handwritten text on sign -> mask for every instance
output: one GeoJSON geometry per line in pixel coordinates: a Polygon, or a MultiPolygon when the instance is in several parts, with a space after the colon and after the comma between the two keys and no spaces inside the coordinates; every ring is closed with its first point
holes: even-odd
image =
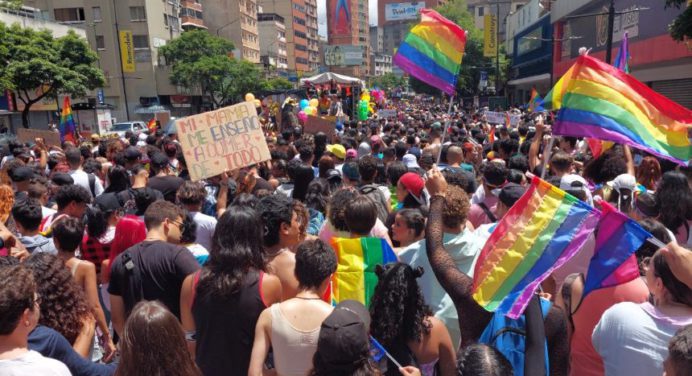
{"type": "Polygon", "coordinates": [[[239,104],[177,120],[176,125],[179,140],[181,144],[190,173],[191,179],[195,181],[220,174],[226,170],[233,170],[271,159],[270,155],[254,105],[248,102],[244,102],[239,104]]]}

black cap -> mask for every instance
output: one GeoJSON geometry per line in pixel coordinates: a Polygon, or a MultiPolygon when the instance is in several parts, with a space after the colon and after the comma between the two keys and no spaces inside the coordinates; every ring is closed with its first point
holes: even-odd
{"type": "Polygon", "coordinates": [[[164,167],[169,164],[169,160],[166,154],[165,154],[161,152],[157,152],[152,155],[151,160],[151,165],[157,168],[161,168],[164,167]]]}
{"type": "Polygon", "coordinates": [[[59,186],[70,185],[74,184],[74,180],[71,175],[70,175],[66,173],[56,173],[52,176],[51,180],[55,185],[59,186]]]}
{"type": "Polygon", "coordinates": [[[327,174],[327,180],[332,181],[341,181],[342,179],[341,173],[338,170],[334,169],[329,169],[326,174],[327,174]]]}
{"type": "Polygon", "coordinates": [[[122,208],[123,206],[118,198],[116,193],[105,193],[98,196],[94,199],[94,205],[98,206],[102,211],[107,212],[112,212],[122,208]]]}
{"type": "Polygon", "coordinates": [[[507,183],[501,190],[499,194],[499,201],[509,208],[513,206],[526,191],[526,188],[518,184],[514,183],[507,183]]]}
{"type": "Polygon", "coordinates": [[[363,361],[367,361],[369,354],[369,342],[368,331],[370,320],[368,311],[360,302],[348,300],[338,304],[332,312],[323,322],[320,329],[315,357],[322,365],[327,365],[329,369],[340,374],[349,374],[359,367],[363,361]]]}
{"type": "Polygon", "coordinates": [[[22,182],[27,181],[34,177],[34,172],[32,168],[25,166],[20,166],[15,168],[10,171],[10,177],[13,182],[22,182]]]}
{"type": "Polygon", "coordinates": [[[141,157],[141,152],[135,147],[129,146],[131,147],[126,148],[125,153],[124,151],[125,158],[129,160],[133,160],[137,159],[141,157]]]}

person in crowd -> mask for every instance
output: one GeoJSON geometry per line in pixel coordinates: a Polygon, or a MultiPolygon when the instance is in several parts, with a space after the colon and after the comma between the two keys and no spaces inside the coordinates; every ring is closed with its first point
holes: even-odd
{"type": "Polygon", "coordinates": [[[421,176],[412,172],[407,172],[398,179],[396,194],[398,202],[400,203],[402,208],[409,208],[413,209],[422,207],[425,211],[428,205],[428,195],[425,189],[425,182],[421,176]]]}
{"type": "Polygon", "coordinates": [[[692,219],[692,191],[684,174],[677,172],[670,171],[663,174],[655,193],[657,207],[660,214],[659,220],[673,233],[678,243],[682,245],[692,245],[692,232],[690,229],[690,222],[692,219]]]}
{"type": "Polygon", "coordinates": [[[116,194],[120,192],[128,189],[131,185],[130,178],[127,171],[124,167],[119,165],[115,165],[110,168],[107,176],[108,178],[107,180],[108,184],[103,193],[114,193],[116,194]]]}
{"type": "Polygon", "coordinates": [[[122,216],[122,206],[116,194],[112,193],[105,193],[96,197],[92,206],[87,209],[86,217],[87,221],[86,234],[80,245],[81,258],[94,264],[96,268],[97,277],[100,276],[101,266],[104,260],[108,258],[115,233],[116,226],[122,216]]]}
{"type": "Polygon", "coordinates": [[[39,227],[42,220],[42,208],[39,202],[34,199],[28,199],[23,204],[13,206],[12,211],[12,216],[14,219],[16,228],[19,234],[18,240],[24,245],[29,253],[39,252],[43,252],[55,255],[57,252],[52,239],[47,238],[39,233],[39,227]]]}
{"type": "Polygon", "coordinates": [[[196,242],[197,225],[189,212],[183,222],[180,244],[188,249],[193,255],[201,267],[206,263],[210,253],[203,246],[196,242]]]}
{"type": "Polygon", "coordinates": [[[48,254],[36,253],[28,258],[25,262],[25,266],[32,272],[36,285],[37,293],[43,296],[40,306],[41,313],[39,323],[58,332],[69,342],[71,347],[81,356],[89,359],[92,350],[95,330],[95,317],[84,292],[76,282],[61,260],[55,256],[48,254]]]}
{"type": "Polygon", "coordinates": [[[274,363],[276,371],[279,375],[294,376],[304,376],[313,366],[312,361],[316,348],[321,324],[332,311],[332,306],[322,300],[330,284],[331,277],[336,270],[337,262],[335,252],[326,244],[318,239],[303,242],[297,247],[295,272],[299,285],[299,290],[295,297],[273,305],[263,311],[258,320],[249,371],[249,376],[262,375],[263,365],[270,349],[274,351],[274,363]]]}
{"type": "Polygon", "coordinates": [[[176,317],[180,317],[180,288],[185,277],[200,269],[197,261],[187,249],[179,245],[182,225],[185,213],[181,208],[167,201],[162,200],[152,203],[145,213],[144,220],[147,230],[147,235],[144,241],[136,244],[111,260],[111,271],[108,289],[110,299],[113,328],[118,335],[122,335],[125,322],[136,303],[142,300],[160,300],[176,317]]]}
{"type": "MultiPolygon", "coordinates": [[[[415,280],[423,274],[423,268],[414,269],[402,262],[383,266],[378,266],[376,270],[379,280],[371,301],[370,310],[371,320],[370,333],[380,344],[386,348],[399,363],[406,366],[411,365],[419,368],[423,376],[456,375],[456,357],[451,338],[443,322],[433,316],[432,311],[424,302],[422,294],[415,280]]],[[[385,375],[399,375],[399,369],[391,361],[387,361],[385,375]]]]}
{"type": "Polygon", "coordinates": [[[392,236],[392,240],[397,243],[400,248],[404,249],[412,244],[421,240],[424,238],[425,218],[419,209],[403,209],[396,212],[394,220],[391,227],[392,236]]]}
{"type": "Polygon", "coordinates": [[[389,212],[390,205],[389,196],[391,195],[387,187],[375,183],[378,174],[377,167],[377,158],[370,155],[362,156],[358,161],[358,170],[360,177],[360,182],[358,186],[358,190],[361,194],[365,195],[373,201],[377,207],[378,213],[378,217],[381,221],[386,222],[389,212]]]}
{"type": "Polygon", "coordinates": [[[281,301],[281,281],[276,276],[266,273],[267,266],[262,247],[263,226],[259,215],[254,209],[247,207],[233,207],[223,214],[215,231],[213,244],[208,261],[202,269],[186,277],[180,293],[181,319],[189,350],[204,375],[246,375],[248,371],[257,321],[262,311],[273,304],[281,301]]]}
{"type": "Polygon", "coordinates": [[[472,204],[468,215],[468,219],[476,229],[483,224],[493,223],[497,221],[497,210],[498,196],[501,189],[506,183],[507,175],[507,170],[505,166],[496,162],[488,162],[483,165],[482,172],[482,184],[478,188],[471,200],[472,204]]]}
{"type": "Polygon", "coordinates": [[[457,364],[457,371],[459,376],[513,376],[513,370],[511,365],[501,353],[493,347],[483,344],[472,344],[461,349],[458,355],[457,364]]]}
{"type": "Polygon", "coordinates": [[[167,155],[161,152],[158,152],[151,156],[150,166],[152,174],[145,186],[159,191],[163,194],[163,198],[168,201],[174,203],[176,202],[176,195],[184,180],[171,172],[171,167],[169,159],[167,155]]]}
{"type": "Polygon", "coordinates": [[[52,226],[63,218],[69,217],[76,218],[81,220],[84,216],[88,204],[90,204],[92,199],[88,190],[77,184],[63,186],[59,188],[54,198],[57,204],[57,212],[47,217],[44,217],[39,227],[39,231],[45,235],[51,235],[52,226]]]}
{"type": "Polygon", "coordinates": [[[160,375],[183,376],[201,376],[202,372],[186,352],[185,347],[185,336],[178,320],[163,304],[157,301],[142,301],[135,306],[125,325],[121,341],[121,358],[115,373],[116,376],[145,376],[160,375]]]}
{"type": "Polygon", "coordinates": [[[663,364],[664,370],[664,375],[669,376],[688,376],[692,367],[692,325],[688,325],[680,329],[679,329],[670,341],[668,345],[668,355],[663,364]]]}
{"type": "Polygon", "coordinates": [[[295,200],[304,201],[306,196],[308,187],[315,177],[314,170],[310,165],[303,162],[298,166],[295,169],[293,173],[294,177],[294,187],[291,193],[291,197],[295,200]]]}
{"type": "Polygon", "coordinates": [[[192,218],[196,225],[196,230],[195,234],[197,243],[198,243],[207,250],[211,249],[213,235],[217,222],[216,218],[206,215],[200,212],[206,196],[206,191],[202,185],[197,182],[186,181],[179,188],[177,194],[177,202],[182,205],[192,218]]]}
{"type": "Polygon", "coordinates": [[[386,171],[387,175],[387,179],[389,186],[390,196],[390,200],[391,204],[390,208],[392,211],[398,208],[399,203],[397,193],[399,179],[408,171],[406,166],[403,162],[399,161],[394,161],[387,165],[386,171]]]}
{"type": "Polygon", "coordinates": [[[41,206],[42,217],[46,217],[56,212],[56,210],[48,207],[50,196],[49,194],[48,183],[36,180],[28,186],[27,190],[28,198],[37,200],[41,206]]]}
{"type": "Polygon", "coordinates": [[[294,249],[301,240],[301,224],[293,200],[282,195],[271,195],[261,199],[258,208],[262,222],[264,253],[267,260],[267,271],[277,276],[282,283],[283,301],[297,295],[299,284],[294,274],[295,266],[295,256],[294,249]]]}
{"type": "Polygon", "coordinates": [[[660,164],[656,158],[651,156],[645,156],[641,161],[639,165],[636,169],[636,174],[635,174],[637,183],[645,187],[646,190],[654,192],[661,178],[662,173],[660,164]]]}
{"type": "Polygon", "coordinates": [[[57,256],[64,262],[65,266],[70,272],[74,280],[84,293],[96,320],[97,327],[100,331],[99,336],[105,345],[106,356],[109,360],[115,351],[115,346],[111,338],[109,329],[104,312],[100,304],[98,288],[98,280],[96,271],[96,267],[93,262],[78,259],[74,254],[83,238],[84,230],[84,226],[82,222],[75,218],[65,218],[54,225],[53,234],[55,246],[58,251],[57,256]]]}
{"type": "Polygon", "coordinates": [[[88,174],[82,169],[82,165],[84,162],[84,158],[78,148],[73,148],[65,151],[66,160],[70,168],[69,174],[74,180],[74,184],[80,186],[88,191],[91,197],[95,197],[103,193],[104,189],[100,180],[93,174],[88,174]]]}
{"type": "Polygon", "coordinates": [[[326,152],[334,159],[335,169],[341,173],[344,162],[346,155],[346,150],[342,144],[330,144],[326,146],[326,152]]]}
{"type": "Polygon", "coordinates": [[[115,228],[115,231],[108,258],[103,261],[101,265],[101,283],[107,286],[110,280],[111,261],[126,250],[138,243],[142,242],[146,237],[146,227],[143,221],[136,217],[131,215],[127,215],[120,218],[115,228]]]}
{"type": "MultiPolygon", "coordinates": [[[[329,203],[327,213],[327,218],[318,235],[320,239],[329,244],[332,238],[348,238],[350,231],[345,220],[345,211],[346,205],[356,197],[358,193],[351,189],[341,189],[332,193],[329,203]]],[[[368,236],[380,238],[386,240],[391,246],[391,242],[386,225],[377,218],[376,221],[368,236]]]]}
{"type": "Polygon", "coordinates": [[[0,269],[0,373],[9,376],[37,375],[56,376],[71,376],[69,369],[59,361],[45,357],[33,350],[29,350],[28,341],[29,335],[38,324],[40,316],[40,298],[37,293],[37,287],[31,272],[23,266],[17,265],[0,269]]]}
{"type": "Polygon", "coordinates": [[[317,179],[309,183],[305,199],[306,208],[308,208],[310,217],[309,224],[307,231],[309,235],[317,236],[325,221],[325,215],[327,212],[327,205],[330,193],[330,188],[326,179],[317,179]]]}
{"type": "Polygon", "coordinates": [[[592,338],[593,346],[603,360],[605,375],[650,374],[663,374],[663,362],[667,358],[668,343],[677,330],[692,324],[692,289],[674,276],[665,258],[659,250],[649,261],[646,272],[646,280],[651,296],[651,301],[639,304],[624,301],[607,309],[593,331],[592,338]]]}
{"type": "Polygon", "coordinates": [[[608,202],[612,204],[619,210],[626,214],[631,215],[630,213],[634,210],[634,202],[635,200],[634,195],[637,183],[635,177],[629,174],[622,174],[617,176],[614,180],[608,182],[607,186],[612,189],[608,197],[608,202]]]}
{"type": "Polygon", "coordinates": [[[15,198],[16,201],[20,202],[24,201],[27,197],[27,190],[32,180],[35,176],[34,170],[30,167],[26,166],[20,166],[12,168],[9,172],[9,175],[12,182],[12,187],[15,198]]]}
{"type": "MultiPolygon", "coordinates": [[[[429,216],[426,231],[426,245],[428,257],[434,273],[444,290],[448,293],[456,308],[459,319],[459,325],[461,332],[461,347],[480,340],[483,334],[493,337],[494,333],[487,333],[486,328],[493,318],[493,314],[480,306],[472,297],[473,279],[456,268],[454,261],[444,247],[443,238],[443,225],[442,216],[447,184],[439,170],[435,166],[428,174],[426,186],[432,197],[429,216]]],[[[554,307],[550,307],[544,321],[545,345],[548,356],[545,365],[533,365],[539,368],[546,367],[551,375],[565,375],[569,367],[568,357],[569,347],[565,317],[561,309],[554,307]]],[[[546,301],[535,299],[540,305],[539,310],[544,308],[546,301]]],[[[540,351],[543,349],[535,348],[530,351],[540,351]]]]}

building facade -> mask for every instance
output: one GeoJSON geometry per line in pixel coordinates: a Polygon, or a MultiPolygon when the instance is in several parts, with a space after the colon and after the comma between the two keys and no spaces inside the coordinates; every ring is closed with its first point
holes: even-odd
{"type": "Polygon", "coordinates": [[[513,38],[512,57],[512,65],[510,69],[507,94],[511,103],[523,104],[528,102],[533,87],[543,96],[552,88],[552,56],[553,50],[552,29],[549,13],[517,32],[513,38]]]}
{"type": "Polygon", "coordinates": [[[180,19],[181,25],[184,30],[199,29],[206,29],[203,18],[203,11],[202,4],[199,2],[202,0],[182,0],[180,3],[180,19]]]}
{"type": "Polygon", "coordinates": [[[86,32],[89,43],[99,56],[99,64],[106,77],[106,84],[102,89],[105,104],[112,106],[112,116],[116,121],[139,120],[150,120],[155,112],[170,110],[173,116],[188,115],[191,93],[185,92],[170,83],[170,69],[160,61],[157,49],[179,35],[181,31],[180,7],[178,3],[163,2],[158,0],[25,0],[23,4],[41,10],[45,18],[67,25],[83,28],[86,32]],[[134,66],[130,69],[124,69],[121,57],[121,41],[123,34],[129,32],[134,49],[134,66]]]}
{"type": "Polygon", "coordinates": [[[360,48],[362,55],[359,65],[330,65],[329,70],[333,72],[361,78],[366,78],[370,73],[370,38],[368,4],[368,0],[327,0],[327,27],[328,45],[333,47],[340,46],[354,46],[360,48]]]}
{"type": "MultiPolygon", "coordinates": [[[[479,30],[484,30],[484,17],[489,14],[497,17],[498,23],[498,41],[501,42],[508,40],[507,31],[507,25],[506,21],[509,16],[517,11],[517,10],[529,1],[506,1],[484,0],[467,0],[468,11],[474,16],[475,25],[479,30]]],[[[553,0],[544,0],[548,2],[553,0]]]]}
{"type": "Polygon", "coordinates": [[[383,43],[384,39],[383,29],[378,26],[370,26],[370,43],[371,53],[383,53],[384,49],[383,43]]]}
{"type": "MultiPolygon", "coordinates": [[[[308,40],[309,36],[307,16],[309,7],[305,4],[311,0],[286,0],[282,1],[268,0],[260,0],[260,5],[264,13],[274,13],[284,18],[286,38],[286,45],[288,65],[288,71],[297,76],[302,76],[311,71],[310,66],[308,40]]],[[[316,41],[314,50],[318,49],[316,41]]],[[[315,30],[315,37],[317,33],[315,30]]]]}
{"type": "Polygon", "coordinates": [[[380,76],[384,75],[388,73],[392,73],[392,56],[387,54],[379,53],[371,53],[371,62],[372,76],[380,76]]]}
{"type": "Polygon", "coordinates": [[[307,30],[306,35],[308,55],[308,67],[310,75],[318,72],[320,62],[319,49],[318,28],[317,11],[317,0],[305,0],[306,14],[306,28],[307,30]]]}
{"type": "Polygon", "coordinates": [[[397,49],[406,36],[410,28],[420,20],[419,11],[424,8],[434,8],[444,4],[446,0],[405,1],[402,0],[378,0],[378,25],[382,30],[382,53],[390,55],[394,55],[397,49]]]}
{"type": "Polygon", "coordinates": [[[233,42],[240,58],[256,64],[260,64],[260,54],[258,28],[257,20],[258,6],[257,1],[253,0],[204,0],[204,23],[209,28],[209,32],[216,35],[227,39],[233,42]]]}
{"type": "Polygon", "coordinates": [[[279,15],[272,13],[260,13],[258,16],[258,26],[260,45],[260,58],[265,68],[274,70],[278,72],[285,72],[288,68],[288,60],[286,42],[286,30],[284,18],[279,15]]]}
{"type": "MultiPolygon", "coordinates": [[[[615,12],[613,40],[611,52],[613,61],[621,44],[624,33],[628,33],[630,58],[629,63],[630,73],[635,77],[656,91],[686,107],[692,108],[692,47],[682,42],[676,42],[669,35],[668,27],[685,9],[670,8],[666,9],[657,0],[618,0],[615,4],[615,12]]],[[[551,11],[551,19],[555,41],[553,48],[553,81],[557,81],[571,66],[579,54],[579,48],[583,46],[591,49],[590,55],[605,61],[606,49],[609,0],[560,0],[555,3],[551,11]],[[573,17],[586,14],[592,15],[588,17],[573,17]],[[569,37],[580,37],[574,41],[569,37]]]]}

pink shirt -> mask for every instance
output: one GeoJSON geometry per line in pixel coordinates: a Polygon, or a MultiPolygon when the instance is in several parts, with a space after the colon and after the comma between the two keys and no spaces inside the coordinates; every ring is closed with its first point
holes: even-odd
{"type": "MultiPolygon", "coordinates": [[[[330,242],[333,237],[347,238],[351,237],[349,232],[341,231],[336,230],[327,219],[320,230],[318,236],[321,240],[330,245],[330,242]]],[[[391,241],[389,237],[387,228],[380,219],[377,219],[375,226],[372,229],[369,235],[371,237],[375,237],[383,239],[387,241],[391,246],[391,241]]]]}
{"type": "MultiPolygon", "coordinates": [[[[473,224],[474,228],[478,228],[482,224],[494,223],[488,217],[483,209],[477,204],[473,204],[470,208],[467,219],[473,224]]],[[[493,215],[497,214],[496,213],[496,209],[498,198],[494,196],[490,196],[485,198],[484,202],[493,215]]]]}

